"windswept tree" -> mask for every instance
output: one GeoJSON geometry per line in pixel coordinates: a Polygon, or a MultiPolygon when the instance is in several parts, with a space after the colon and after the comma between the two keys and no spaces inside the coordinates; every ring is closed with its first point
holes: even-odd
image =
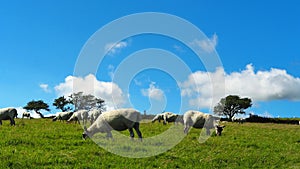
{"type": "Polygon", "coordinates": [[[33,110],[35,111],[35,113],[39,114],[41,118],[44,118],[43,114],[39,111],[42,110],[50,111],[49,106],[48,104],[44,103],[44,101],[40,100],[37,101],[33,100],[29,102],[28,102],[26,106],[22,107],[28,111],[33,110]]]}
{"type": "Polygon", "coordinates": [[[82,109],[89,110],[93,108],[101,109],[101,111],[105,111],[105,101],[103,99],[95,97],[95,96],[90,94],[86,95],[83,94],[83,92],[77,92],[79,93],[74,93],[70,96],[72,104],[74,105],[75,109],[75,111],[78,110],[82,109]]]}
{"type": "Polygon", "coordinates": [[[252,106],[252,102],[250,98],[240,98],[239,96],[235,95],[229,95],[226,97],[221,99],[219,103],[214,107],[214,113],[218,115],[223,115],[227,116],[232,122],[232,118],[237,114],[245,114],[245,109],[246,109],[252,106]]]}
{"type": "Polygon", "coordinates": [[[54,100],[53,106],[57,107],[55,108],[57,109],[61,109],[62,112],[63,110],[63,112],[72,110],[72,107],[71,109],[70,104],[72,104],[71,100],[67,99],[63,96],[60,97],[54,100]]]}

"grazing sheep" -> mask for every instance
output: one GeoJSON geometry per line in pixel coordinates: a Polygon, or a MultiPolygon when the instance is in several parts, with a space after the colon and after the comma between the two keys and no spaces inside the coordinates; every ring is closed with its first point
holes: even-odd
{"type": "Polygon", "coordinates": [[[175,122],[178,116],[178,115],[171,112],[163,112],[165,113],[158,114],[152,119],[152,123],[153,123],[158,120],[160,123],[160,120],[163,120],[163,124],[167,124],[165,123],[169,122],[167,123],[171,122],[175,122]]]}
{"type": "Polygon", "coordinates": [[[93,109],[89,111],[89,118],[92,125],[94,122],[100,115],[102,113],[100,109],[93,109]]]}
{"type": "Polygon", "coordinates": [[[237,123],[242,124],[247,120],[244,118],[233,117],[232,120],[232,122],[239,122],[237,123]]]}
{"type": "Polygon", "coordinates": [[[159,124],[162,119],[163,121],[163,114],[158,114],[152,119],[152,123],[153,123],[158,120],[159,124]]]}
{"type": "Polygon", "coordinates": [[[10,124],[12,125],[16,125],[15,124],[14,118],[17,118],[17,110],[14,108],[4,108],[0,109],[0,125],[2,125],[2,120],[10,120],[10,124]]]}
{"type": "Polygon", "coordinates": [[[30,114],[29,112],[23,112],[22,116],[22,120],[24,117],[31,119],[30,114]]]}
{"type": "Polygon", "coordinates": [[[74,112],[72,116],[66,121],[68,122],[75,121],[75,124],[77,121],[80,125],[80,121],[82,121],[82,122],[85,127],[88,117],[88,110],[79,110],[75,112],[74,112]]]}
{"type": "Polygon", "coordinates": [[[85,127],[85,130],[82,135],[85,140],[87,136],[91,137],[98,132],[107,133],[107,138],[112,138],[112,134],[111,131],[113,130],[122,131],[128,129],[130,133],[130,137],[133,139],[134,138],[134,134],[133,129],[134,128],[140,139],[141,141],[142,137],[142,134],[139,129],[139,122],[142,118],[141,119],[141,114],[137,110],[131,109],[116,109],[118,110],[114,110],[102,113],[90,127],[88,128],[85,127]]]}
{"type": "Polygon", "coordinates": [[[57,121],[55,120],[64,121],[64,120],[67,121],[73,114],[73,112],[61,112],[57,113],[56,117],[53,118],[52,121],[57,121]]]}
{"type": "MultiPolygon", "coordinates": [[[[214,128],[216,129],[216,133],[217,135],[221,135],[222,130],[220,130],[221,128],[219,127],[222,127],[214,124],[219,120],[219,118],[214,116],[197,111],[190,110],[185,113],[183,117],[184,125],[184,133],[186,133],[187,134],[190,128],[190,127],[199,128],[206,128],[206,134],[209,135],[210,135],[210,129],[214,128]]],[[[222,128],[224,128],[223,126],[222,128]]]]}

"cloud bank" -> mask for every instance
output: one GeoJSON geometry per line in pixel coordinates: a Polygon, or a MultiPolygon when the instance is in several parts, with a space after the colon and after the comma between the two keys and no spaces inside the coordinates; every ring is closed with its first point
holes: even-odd
{"type": "Polygon", "coordinates": [[[110,82],[99,81],[94,75],[90,74],[84,77],[80,77],[70,76],[66,77],[64,82],[59,84],[60,85],[55,86],[55,90],[58,95],[59,96],[63,96],[67,97],[71,95],[73,93],[82,92],[85,94],[91,94],[99,98],[100,98],[104,99],[108,110],[114,109],[116,107],[122,106],[126,102],[122,91],[116,83],[110,82]]]}
{"type": "Polygon", "coordinates": [[[242,97],[250,97],[254,101],[261,101],[284,100],[282,99],[298,101],[300,100],[300,78],[294,77],[286,72],[286,70],[271,68],[270,70],[260,71],[255,71],[252,64],[248,64],[245,69],[239,72],[233,72],[228,74],[222,69],[218,69],[214,72],[210,72],[198,71],[193,73],[189,75],[188,79],[180,84],[181,90],[181,95],[184,97],[188,97],[190,106],[205,108],[209,108],[211,104],[215,105],[217,103],[212,103],[212,96],[213,94],[219,98],[218,102],[220,98],[225,97],[222,93],[226,95],[232,94],[236,95],[240,95],[242,97]],[[217,82],[222,80],[222,75],[225,80],[225,91],[219,91],[223,89],[216,86],[213,88],[211,83],[211,79],[213,79],[217,82]]]}

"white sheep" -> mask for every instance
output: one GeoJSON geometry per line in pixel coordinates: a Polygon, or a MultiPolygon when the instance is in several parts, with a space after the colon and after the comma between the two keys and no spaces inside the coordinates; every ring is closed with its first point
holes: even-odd
{"type": "Polygon", "coordinates": [[[112,138],[112,134],[111,131],[113,130],[122,131],[128,129],[130,133],[130,137],[133,139],[134,138],[134,134],[133,129],[134,128],[139,138],[142,139],[142,134],[139,129],[139,122],[142,118],[141,119],[141,114],[137,110],[131,109],[118,109],[116,110],[108,111],[101,114],[92,125],[88,128],[85,127],[85,130],[82,135],[85,140],[87,136],[91,137],[98,132],[107,133],[107,138],[112,138]]]}
{"type": "Polygon", "coordinates": [[[158,121],[160,123],[161,120],[163,120],[163,115],[162,114],[158,114],[152,119],[152,123],[155,123],[153,122],[158,121]]]}
{"type": "Polygon", "coordinates": [[[217,120],[218,122],[219,118],[211,115],[210,114],[206,114],[198,111],[190,110],[185,113],[183,117],[184,125],[184,133],[187,134],[190,128],[190,127],[199,128],[206,128],[206,134],[209,135],[210,135],[210,129],[215,128],[216,130],[216,134],[220,136],[222,131],[225,126],[221,126],[217,125],[217,120]]]}
{"type": "Polygon", "coordinates": [[[239,122],[237,123],[242,124],[247,120],[245,118],[239,117],[232,117],[232,122],[239,122]]]}
{"type": "Polygon", "coordinates": [[[163,112],[165,113],[158,114],[152,119],[152,123],[153,123],[158,120],[160,122],[162,120],[163,120],[163,124],[167,124],[165,123],[169,122],[167,123],[171,122],[175,122],[178,116],[178,115],[171,112],[163,112]]]}
{"type": "Polygon", "coordinates": [[[28,119],[31,119],[30,114],[29,112],[23,112],[22,116],[22,120],[24,117],[30,118],[28,119]]]}
{"type": "Polygon", "coordinates": [[[57,121],[55,120],[64,121],[64,120],[67,121],[73,114],[73,112],[58,112],[56,116],[56,117],[53,118],[52,121],[57,121]]]}
{"type": "Polygon", "coordinates": [[[72,116],[66,121],[68,122],[75,121],[75,124],[77,121],[80,125],[80,121],[82,121],[82,122],[85,127],[88,117],[88,110],[79,110],[75,112],[74,112],[72,116]]]}
{"type": "Polygon", "coordinates": [[[89,118],[92,125],[94,122],[100,115],[102,113],[100,109],[93,109],[89,111],[89,118]]]}
{"type": "Polygon", "coordinates": [[[14,108],[4,108],[0,109],[0,125],[2,125],[2,120],[10,120],[10,124],[12,125],[16,125],[15,124],[14,118],[17,118],[17,110],[14,108]]]}

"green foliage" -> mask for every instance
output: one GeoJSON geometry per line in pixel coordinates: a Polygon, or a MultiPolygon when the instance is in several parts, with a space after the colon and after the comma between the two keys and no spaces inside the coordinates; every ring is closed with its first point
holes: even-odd
{"type": "Polygon", "coordinates": [[[245,112],[244,110],[252,106],[252,100],[249,98],[240,98],[239,96],[235,95],[230,95],[226,97],[221,99],[219,103],[214,107],[214,112],[215,114],[223,116],[223,115],[227,116],[231,121],[235,114],[245,114],[245,112]]]}
{"type": "MultiPolygon", "coordinates": [[[[3,121],[3,126],[0,127],[0,134],[2,137],[0,140],[0,168],[106,168],[230,168],[234,169],[247,168],[300,168],[299,154],[300,144],[300,134],[298,125],[245,123],[242,125],[234,123],[227,123],[222,136],[218,137],[214,135],[201,145],[198,141],[200,130],[192,128],[190,132],[180,143],[165,153],[147,158],[137,159],[122,157],[106,151],[95,143],[90,139],[84,140],[81,137],[83,130],[78,124],[54,123],[49,119],[35,119],[29,120],[23,119],[16,119],[16,127],[11,127],[8,121],[3,121]]],[[[141,123],[141,130],[145,137],[151,137],[167,130],[172,124],[163,125],[160,123],[141,123]]],[[[123,134],[129,136],[128,131],[124,131],[123,134]]],[[[109,142],[118,142],[117,138],[109,142]]],[[[137,141],[133,141],[132,144],[137,144],[137,141]]],[[[100,134],[103,138],[106,134],[100,134]]]]}
{"type": "Polygon", "coordinates": [[[90,94],[88,95],[84,95],[83,92],[77,92],[79,93],[74,93],[70,96],[71,100],[71,102],[74,106],[75,107],[75,111],[78,110],[83,109],[88,110],[93,108],[97,108],[103,110],[101,111],[105,111],[105,101],[103,99],[99,98],[96,97],[90,94]]]}
{"type": "Polygon", "coordinates": [[[63,96],[60,97],[54,100],[53,107],[54,105],[57,109],[61,109],[62,112],[63,110],[63,112],[71,110],[72,108],[68,106],[68,107],[66,106],[72,103],[71,101],[67,99],[63,96]]]}
{"type": "Polygon", "coordinates": [[[48,104],[44,103],[44,101],[40,100],[37,101],[33,100],[29,102],[28,102],[26,106],[23,107],[24,109],[29,110],[33,110],[43,118],[44,117],[42,113],[39,111],[42,110],[50,111],[49,106],[48,104]]]}

